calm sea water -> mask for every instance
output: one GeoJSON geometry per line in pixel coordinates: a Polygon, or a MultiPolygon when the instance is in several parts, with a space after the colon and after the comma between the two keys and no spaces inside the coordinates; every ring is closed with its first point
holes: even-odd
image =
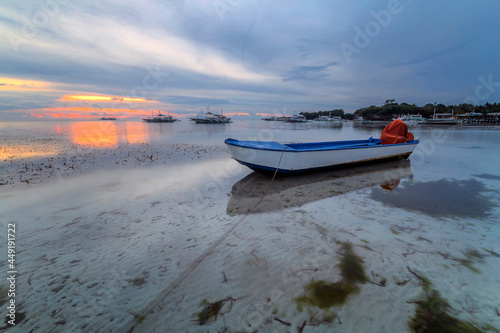
{"type": "MultiPolygon", "coordinates": [[[[383,128],[373,128],[357,127],[350,123],[331,125],[327,123],[310,122],[306,123],[292,123],[257,121],[236,121],[230,124],[217,124],[213,125],[197,124],[185,120],[179,122],[163,124],[152,124],[141,122],[113,121],[71,122],[20,122],[0,123],[0,138],[3,148],[13,148],[30,143],[35,147],[45,143],[36,139],[59,139],[61,144],[68,143],[84,147],[111,148],[127,145],[148,144],[152,145],[167,144],[188,144],[223,145],[223,141],[229,137],[242,140],[264,140],[284,142],[300,142],[346,140],[373,137],[379,137],[383,128]]],[[[461,179],[482,174],[500,175],[497,167],[500,163],[500,128],[422,127],[409,128],[421,142],[411,158],[415,180],[430,180],[448,177],[461,179]]]]}
{"type": "MultiPolygon", "coordinates": [[[[485,329],[500,326],[498,313],[500,236],[500,130],[496,128],[418,127],[410,129],[421,142],[407,162],[384,163],[274,180],[254,173],[225,156],[162,166],[96,170],[64,181],[12,189],[0,187],[0,219],[19,225],[19,311],[26,317],[14,330],[114,331],[163,332],[166,327],[177,332],[247,331],[272,332],[296,331],[305,324],[304,332],[410,332],[409,320],[416,315],[416,302],[429,296],[414,273],[427,279],[452,308],[438,310],[485,329]],[[350,276],[339,268],[349,245],[360,259],[369,283],[356,285],[357,291],[344,304],[336,305],[314,293],[310,283],[316,281],[332,288],[350,276]],[[219,306],[221,312],[205,320],[203,316],[219,306]]],[[[110,148],[173,145],[222,145],[225,138],[289,142],[342,140],[378,137],[383,128],[365,128],[346,123],[336,127],[321,123],[294,124],[258,121],[236,121],[230,124],[204,125],[183,121],[170,124],[98,121],[94,122],[40,122],[0,124],[0,135],[4,151],[35,159],[42,146],[44,159],[78,147],[94,151],[110,148]]],[[[1,255],[8,253],[3,242],[0,246],[1,255]]]]}

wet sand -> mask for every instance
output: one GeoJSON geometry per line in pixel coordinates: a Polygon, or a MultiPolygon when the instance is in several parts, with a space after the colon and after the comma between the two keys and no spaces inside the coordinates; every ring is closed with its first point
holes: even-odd
{"type": "MultiPolygon", "coordinates": [[[[390,198],[393,193],[404,197],[413,184],[431,183],[429,175],[421,176],[423,166],[368,166],[336,173],[333,177],[300,178],[295,182],[258,177],[229,158],[223,147],[199,144],[182,147],[170,145],[155,153],[159,158],[151,164],[146,158],[152,150],[134,148],[91,150],[70,174],[56,177],[45,167],[31,183],[18,182],[0,187],[1,220],[3,224],[16,222],[18,239],[18,311],[26,317],[8,332],[46,331],[97,332],[255,332],[411,332],[410,323],[421,303],[436,289],[449,306],[437,310],[436,318],[426,317],[429,325],[441,314],[448,314],[485,331],[500,330],[499,284],[500,228],[498,200],[499,181],[490,169],[476,168],[475,181],[487,184],[476,194],[480,200],[489,200],[483,215],[464,216],[431,214],[424,210],[406,209],[390,198]],[[346,243],[360,259],[367,281],[356,283],[357,293],[348,296],[345,303],[324,308],[313,305],[299,306],[297,299],[309,296],[307,286],[313,281],[324,281],[328,284],[349,282],[339,264],[346,256],[346,243]],[[132,164],[117,168],[112,164],[125,159],[132,164]],[[212,315],[204,319],[203,314],[211,303],[212,315]],[[387,176],[383,170],[401,168],[387,176]],[[261,191],[268,180],[270,189],[261,191]]],[[[72,158],[62,155],[50,161],[59,167],[72,158]]],[[[20,163],[8,170],[23,170],[20,163]]],[[[0,249],[5,256],[6,249],[3,243],[0,249]]],[[[455,192],[465,183],[458,182],[455,192]]]]}

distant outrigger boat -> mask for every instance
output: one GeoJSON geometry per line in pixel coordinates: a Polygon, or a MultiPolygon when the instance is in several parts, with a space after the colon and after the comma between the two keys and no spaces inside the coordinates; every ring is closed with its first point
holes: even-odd
{"type": "Polygon", "coordinates": [[[341,122],[342,120],[343,119],[339,116],[332,116],[330,111],[329,115],[325,116],[320,116],[314,119],[315,121],[326,122],[341,122]]]}
{"type": "Polygon", "coordinates": [[[292,115],[294,116],[289,117],[284,121],[288,122],[292,122],[296,123],[301,122],[306,122],[308,121],[306,117],[302,115],[292,115]]]}
{"type": "Polygon", "coordinates": [[[401,115],[396,119],[399,119],[403,121],[408,125],[410,126],[414,126],[418,124],[419,123],[423,122],[427,119],[425,118],[424,118],[419,114],[408,114],[406,115],[401,115]]]}
{"type": "Polygon", "coordinates": [[[400,119],[405,122],[410,121],[423,121],[427,118],[422,117],[421,114],[408,114],[404,115],[400,115],[398,119],[400,119]]]}
{"type": "Polygon", "coordinates": [[[118,118],[112,117],[101,117],[100,120],[112,120],[110,121],[115,120],[118,118]]]}
{"type": "Polygon", "coordinates": [[[169,115],[162,114],[159,112],[158,111],[158,115],[143,119],[142,120],[149,123],[171,123],[179,120],[177,119],[176,119],[169,115]]]}
{"type": "Polygon", "coordinates": [[[460,121],[453,116],[453,112],[451,113],[438,113],[434,114],[433,118],[418,122],[418,124],[425,125],[459,125],[460,121]]]}
{"type": "Polygon", "coordinates": [[[328,122],[340,122],[342,121],[341,117],[337,116],[319,116],[318,118],[314,119],[315,121],[328,122]]]}
{"type": "Polygon", "coordinates": [[[448,113],[436,113],[436,107],[434,107],[434,111],[433,118],[418,122],[418,124],[427,125],[458,125],[460,124],[460,120],[456,119],[454,116],[454,112],[448,113]]]}
{"type": "Polygon", "coordinates": [[[207,111],[206,113],[200,112],[200,116],[198,117],[193,117],[189,118],[196,123],[203,124],[214,124],[227,123],[231,123],[231,118],[229,118],[223,115],[224,114],[219,114],[208,111],[208,107],[207,106],[207,111]]]}

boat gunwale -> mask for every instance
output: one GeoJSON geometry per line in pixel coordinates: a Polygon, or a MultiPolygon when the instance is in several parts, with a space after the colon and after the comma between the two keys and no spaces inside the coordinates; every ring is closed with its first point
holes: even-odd
{"type": "Polygon", "coordinates": [[[240,148],[259,150],[280,152],[283,151],[289,153],[302,153],[307,152],[328,151],[354,149],[366,149],[386,147],[410,145],[417,145],[420,140],[413,140],[406,143],[388,144],[382,144],[380,139],[374,139],[369,143],[370,139],[364,140],[336,141],[308,143],[282,144],[274,141],[266,141],[266,142],[275,144],[280,147],[274,148],[257,147],[237,143],[244,142],[264,142],[262,141],[242,141],[235,139],[229,138],[225,140],[225,144],[240,148]],[[295,148],[289,145],[308,145],[310,144],[312,148],[295,148]],[[338,143],[336,146],[327,146],[332,143],[338,143]],[[343,145],[339,143],[346,143],[343,145]]]}

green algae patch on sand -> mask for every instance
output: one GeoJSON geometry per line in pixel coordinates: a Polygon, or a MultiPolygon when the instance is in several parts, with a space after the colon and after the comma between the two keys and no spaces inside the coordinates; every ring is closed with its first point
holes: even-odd
{"type": "Polygon", "coordinates": [[[474,263],[484,263],[484,260],[488,255],[482,253],[475,249],[470,248],[464,252],[465,258],[459,258],[455,257],[450,254],[446,254],[444,253],[438,252],[443,258],[452,260],[457,262],[458,264],[463,266],[475,273],[479,274],[482,272],[474,266],[474,263]]]}
{"type": "MultiPolygon", "coordinates": [[[[412,302],[418,305],[414,317],[410,318],[408,324],[413,332],[440,333],[444,332],[455,333],[479,333],[487,331],[492,331],[490,327],[484,327],[485,330],[480,329],[471,323],[463,321],[450,315],[447,311],[451,308],[447,300],[440,295],[439,291],[433,289],[430,280],[419,273],[418,274],[410,270],[422,283],[422,288],[425,293],[425,299],[412,302]]],[[[499,331],[493,328],[493,332],[499,332],[499,331]]]]}
{"type": "Polygon", "coordinates": [[[344,305],[350,295],[359,293],[359,289],[356,285],[344,281],[334,282],[328,282],[321,280],[313,281],[304,287],[306,293],[303,295],[295,298],[299,312],[303,310],[303,305],[311,306],[315,306],[321,309],[326,310],[333,306],[344,305]]]}
{"type": "Polygon", "coordinates": [[[438,291],[432,289],[427,294],[425,300],[417,301],[415,302],[418,306],[414,317],[410,320],[409,325],[413,332],[419,332],[440,333],[444,332],[455,333],[479,333],[483,331],[470,324],[454,317],[447,313],[449,306],[445,299],[441,297],[438,291]]]}
{"type": "Polygon", "coordinates": [[[200,303],[204,306],[204,307],[202,311],[198,314],[198,319],[197,321],[199,325],[203,325],[207,323],[207,322],[211,320],[215,321],[217,318],[217,316],[224,305],[224,300],[221,300],[211,303],[205,299],[200,303]]]}
{"type": "Polygon", "coordinates": [[[227,298],[216,301],[212,303],[205,299],[202,300],[201,305],[204,306],[203,310],[198,313],[196,322],[200,325],[204,325],[210,321],[216,321],[218,315],[223,315],[228,313],[231,311],[233,302],[237,300],[231,297],[227,297],[227,298]],[[229,309],[223,313],[221,311],[224,306],[229,301],[229,309]]]}
{"type": "Polygon", "coordinates": [[[298,310],[302,311],[304,305],[311,307],[314,306],[327,311],[330,307],[344,305],[350,295],[359,293],[360,289],[357,284],[360,283],[365,283],[369,281],[364,271],[362,259],[354,253],[351,244],[343,242],[341,245],[341,259],[338,265],[340,269],[343,279],[337,282],[330,282],[322,280],[312,281],[304,287],[305,294],[294,299],[296,301],[298,310]]]}
{"type": "Polygon", "coordinates": [[[390,228],[390,231],[395,235],[399,235],[402,234],[398,231],[392,228],[390,228]]]}
{"type": "Polygon", "coordinates": [[[361,258],[354,253],[352,246],[348,243],[342,243],[342,249],[343,255],[339,264],[338,265],[341,271],[342,275],[347,282],[351,284],[356,283],[365,283],[369,281],[369,280],[364,271],[363,262],[361,258]]]}

